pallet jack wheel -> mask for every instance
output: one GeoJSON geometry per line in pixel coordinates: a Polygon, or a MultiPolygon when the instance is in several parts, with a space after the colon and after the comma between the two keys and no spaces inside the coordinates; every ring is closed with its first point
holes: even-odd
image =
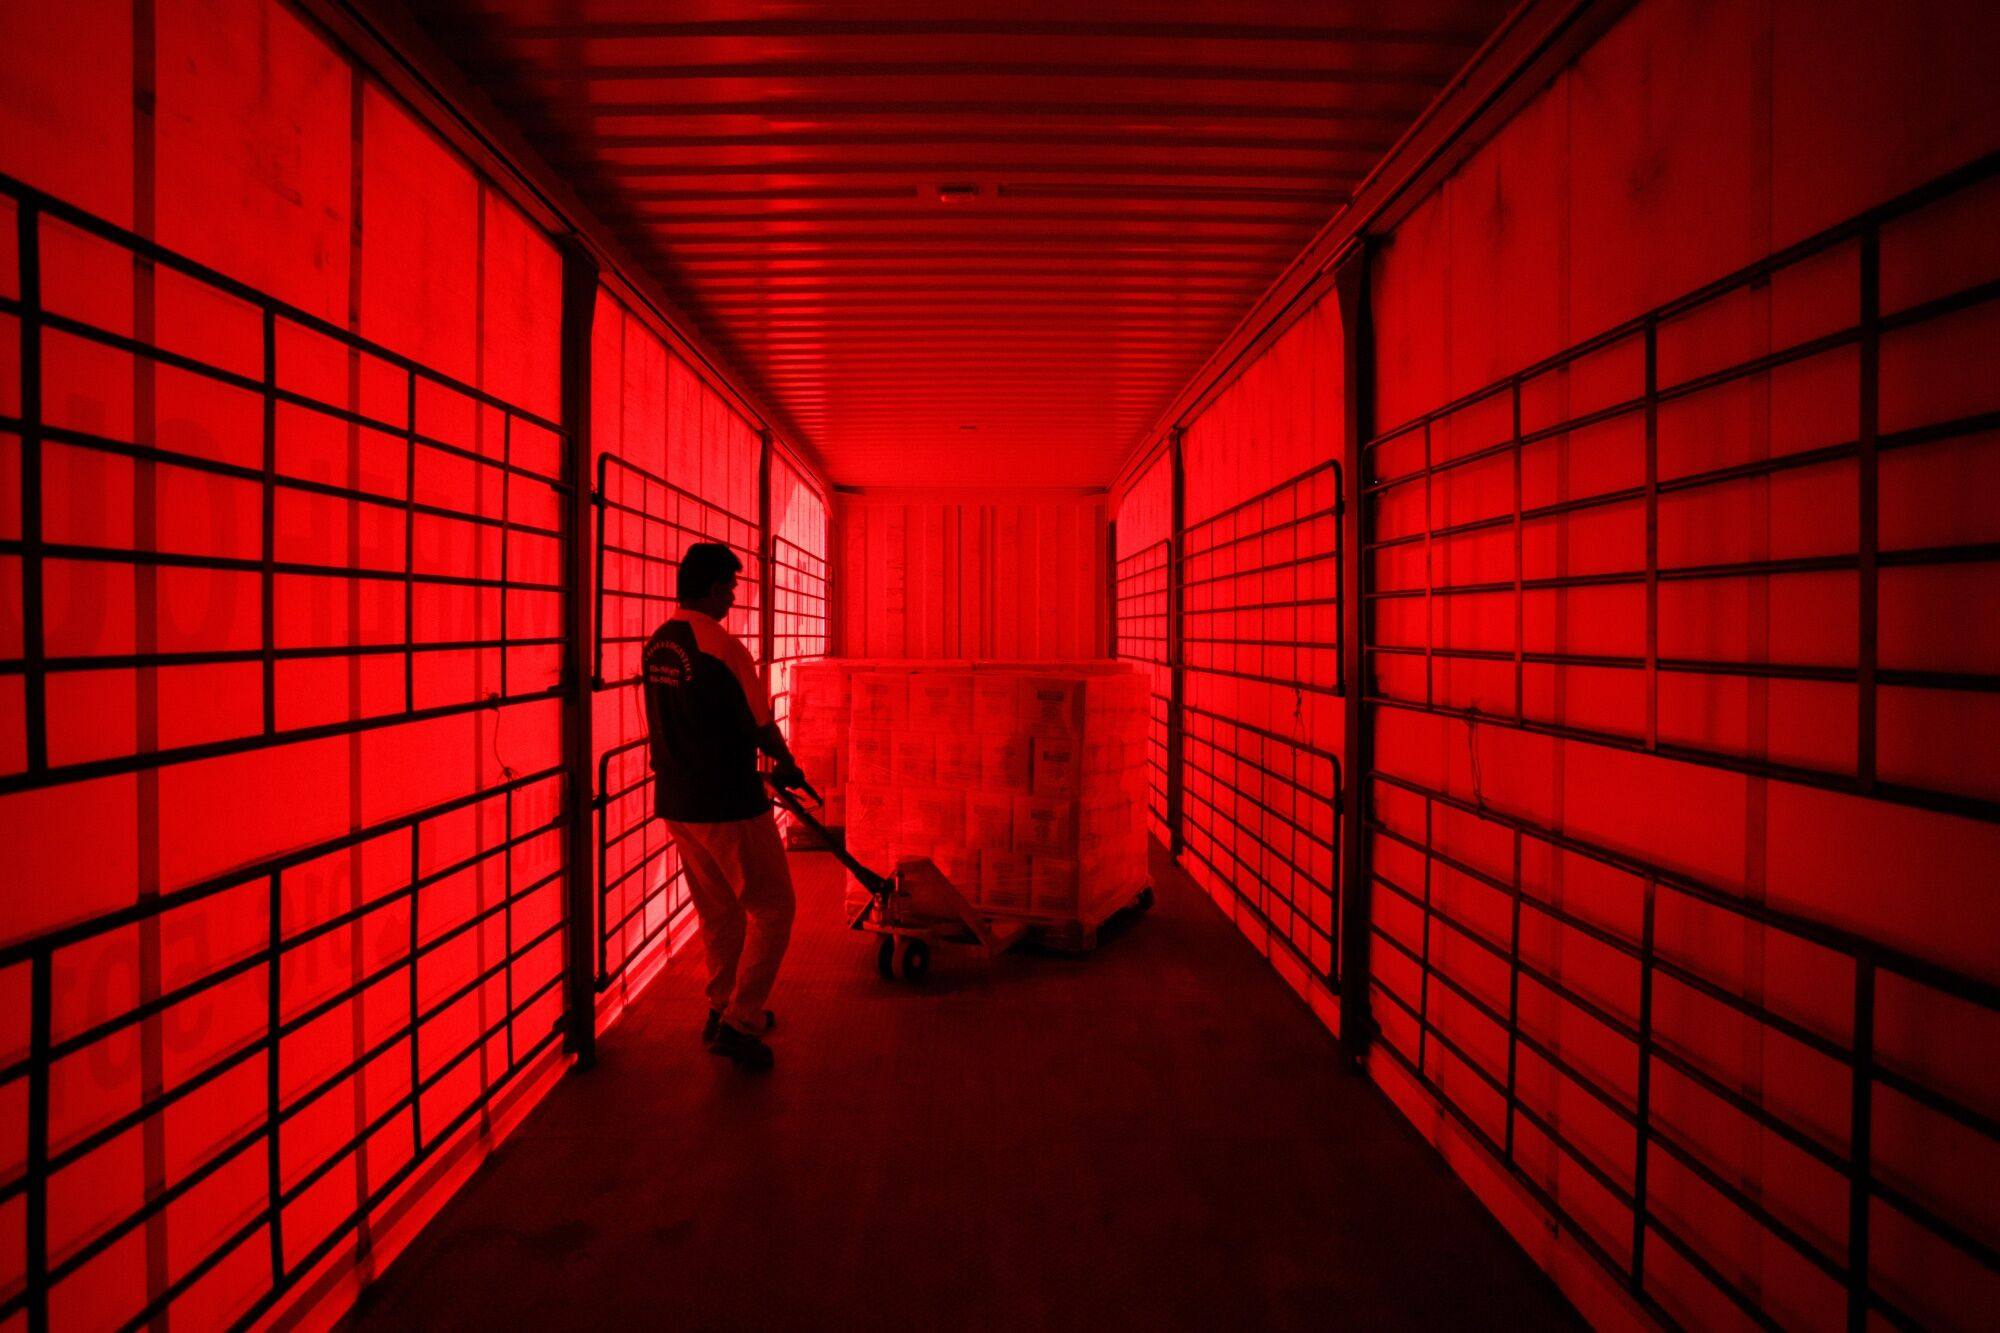
{"type": "Polygon", "coordinates": [[[895,971],[898,979],[914,984],[922,983],[928,975],[931,958],[929,945],[925,940],[909,937],[905,937],[898,942],[895,961],[895,971]]]}
{"type": "Polygon", "coordinates": [[[885,934],[881,939],[877,949],[876,962],[878,972],[884,980],[895,980],[895,964],[896,938],[885,934]]]}

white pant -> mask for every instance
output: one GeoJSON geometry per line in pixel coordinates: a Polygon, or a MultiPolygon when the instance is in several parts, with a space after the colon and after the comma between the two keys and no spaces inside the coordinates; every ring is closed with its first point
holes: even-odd
{"type": "Polygon", "coordinates": [[[708,1000],[711,1008],[723,1012],[724,1020],[742,1031],[760,1035],[764,1029],[766,1004],[789,941],[795,902],[789,867],[772,813],[767,812],[748,819],[716,823],[667,822],[668,831],[681,853],[709,964],[708,1000]]]}

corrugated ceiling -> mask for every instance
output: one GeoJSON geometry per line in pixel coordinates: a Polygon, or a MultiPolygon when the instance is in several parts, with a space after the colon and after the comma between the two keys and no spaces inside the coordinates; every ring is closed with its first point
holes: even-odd
{"type": "Polygon", "coordinates": [[[412,0],[418,20],[529,136],[824,460],[835,482],[851,485],[1103,485],[1168,400],[1505,14],[1505,0],[1342,0],[1320,4],[958,4],[948,18],[915,5],[646,3],[636,0],[412,0]]]}

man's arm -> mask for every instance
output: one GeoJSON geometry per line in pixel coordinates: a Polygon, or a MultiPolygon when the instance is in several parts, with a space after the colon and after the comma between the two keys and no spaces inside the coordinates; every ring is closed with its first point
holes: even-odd
{"type": "Polygon", "coordinates": [[[758,748],[781,766],[797,767],[796,762],[775,719],[756,730],[755,739],[758,748]]]}
{"type": "Polygon", "coordinates": [[[757,730],[755,737],[758,747],[774,761],[775,767],[770,776],[772,782],[779,787],[796,788],[807,786],[806,777],[792,755],[776,722],[772,721],[757,730]]]}

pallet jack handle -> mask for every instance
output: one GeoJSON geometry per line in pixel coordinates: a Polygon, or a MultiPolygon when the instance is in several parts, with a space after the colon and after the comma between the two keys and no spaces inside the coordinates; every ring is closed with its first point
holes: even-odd
{"type": "MultiPolygon", "coordinates": [[[[886,920],[889,896],[895,889],[894,879],[879,874],[857,860],[846,847],[844,838],[837,837],[817,818],[812,814],[791,788],[772,782],[768,773],[763,776],[780,804],[821,838],[838,859],[853,873],[870,894],[869,901],[849,924],[851,929],[861,929],[872,912],[880,911],[886,920]]],[[[824,809],[824,800],[810,784],[802,781],[798,788],[809,795],[817,807],[824,809]]]]}

